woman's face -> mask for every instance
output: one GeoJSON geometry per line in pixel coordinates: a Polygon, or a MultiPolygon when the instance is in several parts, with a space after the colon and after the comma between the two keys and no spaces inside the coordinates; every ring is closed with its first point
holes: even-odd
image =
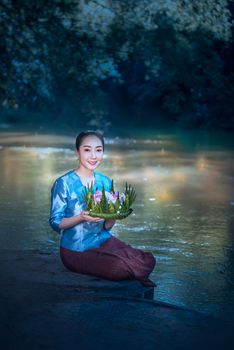
{"type": "Polygon", "coordinates": [[[89,135],[91,136],[86,136],[83,140],[80,146],[78,151],[77,151],[80,162],[80,165],[90,170],[95,170],[103,160],[103,148],[102,143],[100,139],[94,135],[89,135]]]}

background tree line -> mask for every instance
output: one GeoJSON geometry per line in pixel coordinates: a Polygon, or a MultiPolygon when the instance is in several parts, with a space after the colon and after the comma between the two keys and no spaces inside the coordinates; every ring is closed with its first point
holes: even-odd
{"type": "Polygon", "coordinates": [[[234,128],[233,101],[233,42],[232,29],[234,5],[232,1],[222,0],[140,0],[49,0],[1,0],[0,7],[1,52],[0,57],[0,107],[2,120],[9,122],[37,121],[41,118],[54,122],[99,126],[102,124],[138,126],[155,125],[177,125],[185,127],[211,127],[234,128]]]}

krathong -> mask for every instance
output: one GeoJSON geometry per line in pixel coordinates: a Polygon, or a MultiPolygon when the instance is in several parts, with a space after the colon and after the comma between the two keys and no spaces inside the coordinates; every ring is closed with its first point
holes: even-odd
{"type": "Polygon", "coordinates": [[[133,210],[131,207],[136,198],[136,194],[134,188],[126,183],[125,187],[125,191],[121,193],[114,190],[114,184],[113,179],[110,192],[106,191],[103,185],[101,191],[93,186],[94,184],[88,185],[84,193],[84,199],[90,216],[95,217],[99,217],[105,219],[123,219],[130,215],[133,210]]]}

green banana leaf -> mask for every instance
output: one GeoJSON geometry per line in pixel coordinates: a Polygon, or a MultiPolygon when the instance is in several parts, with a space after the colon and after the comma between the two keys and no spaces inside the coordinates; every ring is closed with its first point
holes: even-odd
{"type": "Polygon", "coordinates": [[[133,209],[130,208],[128,211],[119,213],[96,213],[92,211],[89,211],[89,215],[93,217],[98,217],[104,219],[110,219],[121,220],[125,218],[131,214],[133,210],[133,209]]]}

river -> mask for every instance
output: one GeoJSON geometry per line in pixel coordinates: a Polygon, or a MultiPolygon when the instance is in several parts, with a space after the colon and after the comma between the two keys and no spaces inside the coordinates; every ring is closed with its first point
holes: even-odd
{"type": "MultiPolygon", "coordinates": [[[[135,187],[137,198],[133,206],[134,212],[127,219],[117,222],[112,232],[118,238],[133,246],[153,253],[157,261],[156,267],[150,277],[157,285],[154,299],[200,311],[226,319],[234,319],[234,170],[234,154],[230,134],[221,138],[189,133],[162,133],[152,130],[147,132],[142,131],[130,137],[125,134],[106,138],[106,149],[104,163],[97,169],[114,179],[117,189],[122,190],[126,181],[135,187]]],[[[50,189],[54,180],[67,171],[77,166],[77,159],[74,149],[74,136],[5,131],[0,133],[0,177],[1,199],[0,203],[1,221],[0,245],[4,249],[37,249],[59,252],[59,235],[52,231],[48,223],[50,202],[50,189]]]]}

